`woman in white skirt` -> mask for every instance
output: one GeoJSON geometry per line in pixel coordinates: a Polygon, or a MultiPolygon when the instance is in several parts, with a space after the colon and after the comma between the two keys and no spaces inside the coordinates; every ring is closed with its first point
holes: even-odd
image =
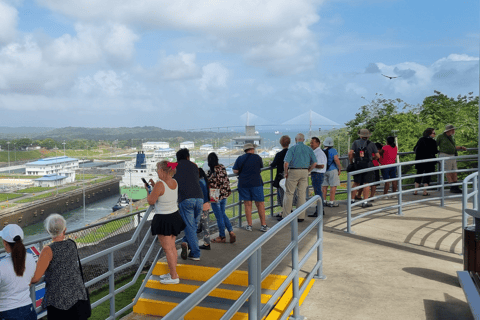
{"type": "Polygon", "coordinates": [[[160,243],[165,252],[170,272],[159,277],[162,284],[178,284],[180,281],[176,270],[177,260],[177,251],[175,245],[176,236],[185,228],[185,224],[179,213],[177,204],[178,192],[178,185],[175,179],[172,178],[176,171],[177,163],[173,163],[165,161],[157,162],[157,172],[159,180],[155,182],[151,179],[149,181],[152,187],[151,193],[147,196],[147,200],[150,205],[155,205],[155,214],[151,226],[152,235],[157,235],[160,243]]]}

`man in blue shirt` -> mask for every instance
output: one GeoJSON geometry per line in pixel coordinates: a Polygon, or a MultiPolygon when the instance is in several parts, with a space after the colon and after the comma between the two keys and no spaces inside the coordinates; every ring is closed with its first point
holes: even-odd
{"type": "MultiPolygon", "coordinates": [[[[306,190],[308,186],[308,175],[311,170],[316,167],[316,163],[317,159],[312,149],[304,144],[304,134],[298,133],[295,138],[296,144],[288,150],[284,160],[284,173],[286,180],[285,184],[286,188],[282,216],[284,218],[291,213],[294,193],[296,188],[298,187],[298,193],[297,208],[304,204],[306,201],[306,190]]],[[[298,221],[300,222],[304,221],[305,216],[305,212],[302,212],[298,217],[298,221]]]]}
{"type": "Polygon", "coordinates": [[[247,221],[247,225],[245,229],[248,231],[252,231],[252,201],[255,201],[261,222],[261,226],[260,231],[265,232],[269,230],[269,229],[266,223],[265,214],[263,183],[261,175],[261,168],[263,168],[263,161],[261,157],[255,153],[255,145],[251,143],[244,144],[244,150],[245,154],[237,158],[233,167],[234,173],[239,175],[238,180],[238,186],[239,200],[244,202],[245,210],[245,214],[247,221]]]}

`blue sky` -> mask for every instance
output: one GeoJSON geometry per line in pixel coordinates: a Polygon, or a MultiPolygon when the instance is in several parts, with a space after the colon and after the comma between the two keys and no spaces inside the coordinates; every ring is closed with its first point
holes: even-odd
{"type": "Polygon", "coordinates": [[[250,121],[258,125],[270,124],[279,125],[294,118],[301,122],[307,118],[298,116],[311,110],[339,124],[349,121],[365,101],[361,97],[372,99],[377,92],[388,98],[400,98],[414,106],[437,90],[453,96],[479,91],[479,1],[452,1],[374,0],[250,0],[208,1],[190,0],[176,1],[154,0],[0,0],[0,126],[70,126],[107,127],[152,125],[169,129],[181,129],[245,125],[245,112],[254,113],[250,121]],[[389,80],[381,73],[399,78],[389,80]]]}

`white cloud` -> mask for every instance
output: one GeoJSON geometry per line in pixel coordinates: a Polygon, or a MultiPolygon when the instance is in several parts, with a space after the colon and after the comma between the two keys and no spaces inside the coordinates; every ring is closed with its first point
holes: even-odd
{"type": "Polygon", "coordinates": [[[200,88],[203,92],[209,89],[224,88],[227,86],[227,80],[229,76],[229,72],[227,68],[225,68],[222,64],[218,63],[210,63],[202,68],[202,73],[203,71],[202,77],[200,80],[200,88]]]}
{"type": "Polygon", "coordinates": [[[35,111],[39,110],[50,111],[61,111],[72,108],[73,104],[71,100],[67,98],[50,97],[43,95],[29,95],[13,93],[7,94],[0,94],[0,109],[10,110],[17,111],[35,111]]]}
{"type": "MultiPolygon", "coordinates": [[[[89,76],[85,77],[81,77],[77,80],[76,87],[78,90],[85,94],[89,94],[95,91],[101,91],[109,96],[113,96],[118,95],[122,93],[121,89],[123,89],[123,82],[122,77],[118,76],[116,72],[112,70],[100,70],[91,77],[89,76]]],[[[127,77],[124,73],[123,78],[127,77]]]]}
{"type": "Polygon", "coordinates": [[[18,11],[15,8],[0,0],[0,43],[7,43],[11,41],[15,38],[18,15],[18,11]]]}
{"type": "Polygon", "coordinates": [[[290,86],[292,91],[306,92],[310,94],[322,94],[327,93],[327,85],[325,82],[321,82],[317,80],[313,80],[309,82],[301,81],[297,81],[294,85],[290,86]]]}
{"type": "Polygon", "coordinates": [[[347,93],[352,92],[356,94],[357,95],[362,95],[360,96],[366,95],[368,91],[363,87],[356,83],[347,83],[345,90],[347,93]]]}
{"type": "Polygon", "coordinates": [[[160,71],[164,79],[171,80],[176,80],[196,78],[200,76],[200,70],[197,66],[195,61],[197,56],[193,53],[189,54],[181,52],[177,55],[173,55],[167,56],[161,59],[160,64],[160,71]]]}

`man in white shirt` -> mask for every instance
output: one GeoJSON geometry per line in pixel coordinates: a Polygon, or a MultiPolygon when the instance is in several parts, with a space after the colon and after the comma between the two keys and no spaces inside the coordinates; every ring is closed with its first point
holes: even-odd
{"type": "MultiPolygon", "coordinates": [[[[315,168],[311,170],[311,174],[312,186],[313,186],[315,195],[320,195],[323,201],[322,187],[324,176],[325,171],[326,173],[327,159],[324,151],[320,147],[320,140],[316,137],[312,137],[310,143],[311,148],[312,148],[317,160],[315,168]]],[[[318,215],[316,211],[315,213],[307,216],[313,217],[317,217],[318,215]]]]}

